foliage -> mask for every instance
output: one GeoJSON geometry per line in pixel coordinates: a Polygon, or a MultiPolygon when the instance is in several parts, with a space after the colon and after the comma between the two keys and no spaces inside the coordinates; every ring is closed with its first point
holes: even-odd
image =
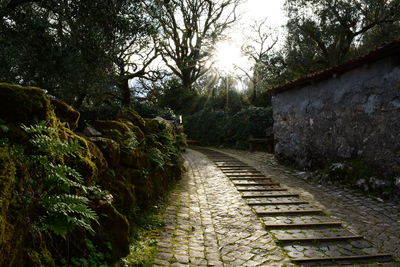
{"type": "Polygon", "coordinates": [[[139,114],[141,116],[144,118],[150,118],[161,117],[167,120],[171,120],[175,119],[175,115],[171,108],[165,107],[164,108],[150,103],[136,102],[134,104],[135,109],[139,114]]]}
{"type": "Polygon", "coordinates": [[[98,218],[96,214],[89,206],[89,199],[83,195],[94,190],[94,188],[86,186],[80,174],[72,168],[64,164],[63,160],[65,156],[75,157],[79,155],[81,149],[77,140],[63,140],[59,139],[55,128],[46,126],[46,122],[44,121],[36,125],[30,126],[21,126],[25,131],[31,135],[30,141],[35,149],[34,154],[30,156],[30,159],[35,166],[37,172],[33,184],[36,194],[31,196],[36,203],[43,209],[43,213],[39,215],[38,226],[40,230],[49,231],[61,236],[65,237],[73,228],[78,226],[93,232],[91,225],[92,221],[97,222],[98,218]]]}
{"type": "Polygon", "coordinates": [[[111,104],[109,105],[105,104],[97,105],[89,105],[85,104],[80,108],[81,118],[82,121],[104,120],[111,120],[115,118],[119,110],[120,110],[120,106],[115,104],[111,104]]]}
{"type": "Polygon", "coordinates": [[[328,0],[287,0],[285,6],[286,11],[289,19],[286,26],[288,35],[285,46],[285,53],[284,57],[287,71],[292,78],[297,78],[311,72],[317,71],[343,62],[394,37],[392,34],[385,36],[381,35],[384,31],[385,27],[389,27],[395,32],[399,30],[400,14],[397,12],[400,7],[400,1],[368,0],[355,1],[347,0],[332,1],[328,0]],[[380,36],[385,38],[380,39],[374,38],[371,36],[380,36]]]}
{"type": "Polygon", "coordinates": [[[197,140],[206,145],[221,145],[242,148],[246,147],[249,136],[258,137],[264,137],[266,129],[272,126],[272,112],[271,108],[249,107],[234,114],[230,114],[220,110],[205,109],[191,116],[186,118],[185,128],[189,138],[197,140]]]}
{"type": "Polygon", "coordinates": [[[9,127],[6,125],[4,121],[0,119],[0,131],[3,132],[7,132],[9,131],[9,127]]]}
{"type": "Polygon", "coordinates": [[[231,0],[215,1],[201,0],[197,1],[187,0],[174,0],[168,1],[160,0],[156,0],[147,5],[147,10],[150,16],[155,19],[160,28],[160,32],[158,38],[158,47],[165,63],[175,75],[181,79],[183,88],[191,92],[193,83],[207,71],[206,63],[210,56],[215,44],[223,33],[236,19],[236,8],[241,0],[231,0]]]}
{"type": "Polygon", "coordinates": [[[163,214],[165,210],[166,206],[165,198],[163,198],[154,206],[139,217],[135,219],[136,224],[133,231],[132,236],[133,241],[130,248],[130,254],[125,258],[121,260],[121,265],[126,267],[131,266],[139,266],[148,267],[152,266],[153,262],[157,249],[157,240],[158,234],[161,230],[164,225],[164,218],[163,214]]]}
{"type": "Polygon", "coordinates": [[[157,167],[161,168],[165,165],[165,161],[164,156],[161,151],[157,148],[153,148],[155,147],[151,148],[149,152],[149,156],[150,160],[152,160],[157,166],[157,167]]]}
{"type": "MultiPolygon", "coordinates": [[[[99,267],[107,267],[108,265],[104,263],[110,258],[110,254],[107,252],[102,252],[98,251],[98,250],[93,243],[93,242],[88,239],[85,239],[86,248],[88,249],[88,256],[87,256],[83,258],[74,258],[76,257],[71,258],[70,263],[68,265],[65,259],[61,260],[61,266],[59,267],[90,267],[94,266],[99,267]]],[[[108,249],[111,250],[112,248],[110,244],[109,243],[108,249]]]]}
{"type": "Polygon", "coordinates": [[[189,91],[184,88],[181,81],[176,78],[171,78],[164,83],[161,94],[157,98],[159,106],[165,108],[169,108],[173,110],[177,114],[182,114],[187,115],[192,114],[199,110],[204,104],[204,99],[194,91],[189,91]]]}
{"type": "Polygon", "coordinates": [[[79,0],[71,2],[53,0],[33,1],[35,0],[19,1],[2,1],[0,8],[0,44],[2,48],[0,52],[0,80],[45,88],[52,94],[79,108],[85,100],[89,103],[110,94],[114,95],[113,100],[123,99],[125,81],[136,76],[141,76],[148,62],[147,57],[151,43],[150,35],[155,29],[150,17],[144,15],[142,1],[131,1],[127,0],[117,1],[89,1],[79,0]],[[134,54],[138,60],[133,61],[134,54]],[[129,71],[136,70],[135,74],[129,71]]]}

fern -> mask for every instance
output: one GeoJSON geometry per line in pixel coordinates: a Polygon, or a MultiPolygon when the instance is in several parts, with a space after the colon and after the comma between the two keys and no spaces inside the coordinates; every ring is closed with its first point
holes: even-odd
{"type": "Polygon", "coordinates": [[[161,151],[157,148],[151,148],[149,152],[149,157],[156,165],[162,169],[164,166],[166,162],[165,163],[164,157],[161,151]]]}
{"type": "Polygon", "coordinates": [[[77,156],[82,150],[79,144],[78,140],[62,140],[58,137],[56,129],[46,126],[46,122],[40,122],[39,124],[31,126],[21,126],[25,131],[31,134],[30,141],[34,147],[37,154],[31,155],[30,159],[36,165],[38,173],[38,179],[35,181],[42,198],[38,201],[45,212],[40,218],[39,229],[45,230],[64,237],[75,227],[81,227],[92,232],[91,222],[98,222],[98,217],[94,211],[89,207],[89,199],[83,195],[93,191],[99,195],[99,188],[86,186],[80,174],[74,169],[64,164],[64,156],[77,156]]]}

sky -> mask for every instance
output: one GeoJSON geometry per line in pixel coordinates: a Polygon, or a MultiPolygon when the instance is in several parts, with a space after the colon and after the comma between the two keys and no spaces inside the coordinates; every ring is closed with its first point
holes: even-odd
{"type": "Polygon", "coordinates": [[[217,45],[215,56],[217,61],[217,68],[229,73],[231,72],[235,72],[234,65],[240,65],[247,69],[250,67],[248,60],[241,55],[240,48],[246,41],[246,37],[243,35],[250,31],[250,25],[256,21],[260,21],[267,19],[268,26],[274,28],[280,36],[280,40],[283,41],[283,30],[282,26],[286,23],[286,17],[282,9],[285,0],[248,0],[240,6],[238,10],[240,17],[233,27],[228,33],[227,36],[230,40],[223,41],[217,45]]]}
{"type": "Polygon", "coordinates": [[[241,7],[238,11],[243,13],[242,21],[246,23],[252,22],[255,19],[262,19],[267,17],[269,22],[275,26],[279,26],[285,23],[286,21],[284,13],[282,9],[284,2],[284,0],[247,0],[241,7]]]}

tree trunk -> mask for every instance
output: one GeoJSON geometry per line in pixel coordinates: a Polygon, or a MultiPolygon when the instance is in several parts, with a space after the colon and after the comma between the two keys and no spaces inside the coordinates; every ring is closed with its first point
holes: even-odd
{"type": "Polygon", "coordinates": [[[182,85],[184,89],[188,92],[192,91],[192,86],[193,82],[191,78],[191,71],[187,69],[185,69],[181,71],[182,75],[181,79],[182,81],[182,85]]]}
{"type": "Polygon", "coordinates": [[[121,81],[119,85],[119,87],[121,91],[121,102],[123,106],[130,106],[131,104],[131,92],[129,86],[129,81],[130,80],[126,79],[122,81],[121,81]]]}

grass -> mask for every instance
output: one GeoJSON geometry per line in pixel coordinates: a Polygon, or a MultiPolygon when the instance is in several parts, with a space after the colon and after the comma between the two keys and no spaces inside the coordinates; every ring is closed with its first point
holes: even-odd
{"type": "Polygon", "coordinates": [[[169,195],[176,186],[177,180],[168,186],[169,187],[167,193],[152,207],[144,211],[139,212],[135,219],[131,219],[131,237],[130,254],[121,260],[115,267],[129,267],[133,266],[138,267],[149,267],[153,265],[157,251],[157,239],[165,224],[165,210],[168,204],[167,200],[169,195]]]}
{"type": "Polygon", "coordinates": [[[139,266],[143,267],[152,266],[157,250],[157,238],[164,225],[164,213],[166,206],[166,198],[162,198],[157,204],[147,211],[142,213],[135,219],[135,223],[132,227],[130,251],[129,255],[121,260],[120,266],[139,266]]]}

